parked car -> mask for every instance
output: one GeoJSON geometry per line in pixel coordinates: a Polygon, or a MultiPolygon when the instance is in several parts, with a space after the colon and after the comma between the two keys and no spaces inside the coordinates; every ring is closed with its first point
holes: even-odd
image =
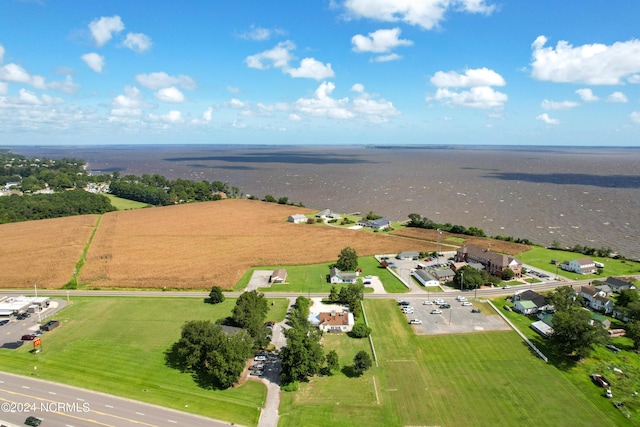
{"type": "Polygon", "coordinates": [[[615,353],[619,353],[621,350],[615,346],[613,345],[606,345],[606,348],[614,352],[615,353]]]}
{"type": "Polygon", "coordinates": [[[510,311],[511,313],[512,309],[510,306],[506,305],[504,305],[503,308],[504,309],[507,311],[510,311]]]}
{"type": "Polygon", "coordinates": [[[38,418],[33,416],[30,416],[25,420],[24,424],[29,425],[27,426],[37,427],[41,425],[42,420],[38,418]]]}
{"type": "Polygon", "coordinates": [[[605,397],[609,398],[613,398],[612,393],[610,389],[607,389],[605,393],[605,397]]]}
{"type": "Polygon", "coordinates": [[[472,306],[472,303],[467,301],[465,301],[460,305],[465,306],[472,306]]]}
{"type": "Polygon", "coordinates": [[[457,296],[456,299],[457,300],[461,302],[465,301],[468,299],[464,296],[457,296]]]}
{"type": "Polygon", "coordinates": [[[250,372],[250,375],[255,376],[263,376],[264,372],[265,371],[259,370],[254,370],[250,372]]]}
{"type": "Polygon", "coordinates": [[[36,335],[30,334],[26,334],[21,337],[21,340],[26,341],[31,341],[35,339],[36,337],[36,335]]]}
{"type": "Polygon", "coordinates": [[[433,305],[433,302],[431,301],[425,301],[424,300],[423,305],[433,305]]]}
{"type": "Polygon", "coordinates": [[[405,301],[401,301],[403,300],[399,301],[398,300],[398,305],[403,306],[409,306],[410,304],[409,302],[405,301]]]}
{"type": "Polygon", "coordinates": [[[5,324],[9,323],[9,320],[7,319],[0,321],[0,326],[4,326],[5,324]]]}
{"type": "Polygon", "coordinates": [[[442,310],[436,309],[433,310],[429,313],[434,314],[442,314],[442,310]]]}
{"type": "Polygon", "coordinates": [[[418,319],[412,319],[408,322],[411,324],[422,324],[422,320],[418,319]]]}
{"type": "Polygon", "coordinates": [[[509,289],[512,287],[510,285],[507,285],[503,286],[503,289],[509,289]]]}
{"type": "Polygon", "coordinates": [[[450,308],[450,304],[446,303],[442,304],[441,303],[439,307],[442,309],[448,309],[450,308]]]}
{"type": "Polygon", "coordinates": [[[249,370],[263,370],[264,368],[264,364],[262,363],[258,363],[249,367],[249,370]]]}
{"type": "Polygon", "coordinates": [[[41,329],[45,331],[50,331],[54,329],[59,326],[59,321],[55,320],[51,320],[41,326],[41,329]]]}
{"type": "Polygon", "coordinates": [[[481,313],[481,310],[477,308],[473,308],[471,311],[471,313],[481,313]]]}
{"type": "Polygon", "coordinates": [[[267,357],[263,355],[258,355],[254,357],[254,361],[266,361],[267,359],[267,357]]]}
{"type": "Polygon", "coordinates": [[[263,325],[269,326],[267,327],[272,327],[276,324],[275,323],[274,321],[267,321],[263,323],[265,324],[263,325]]]}
{"type": "Polygon", "coordinates": [[[607,389],[610,385],[610,382],[603,376],[599,374],[591,374],[591,378],[594,383],[595,384],[601,387],[607,387],[607,389]]]}
{"type": "Polygon", "coordinates": [[[367,285],[371,285],[371,281],[367,281],[369,280],[363,282],[365,283],[362,284],[367,285]]]}

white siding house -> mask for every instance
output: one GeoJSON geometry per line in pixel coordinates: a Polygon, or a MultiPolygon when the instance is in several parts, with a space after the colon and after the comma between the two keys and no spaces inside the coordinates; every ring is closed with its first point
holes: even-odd
{"type": "Polygon", "coordinates": [[[418,269],[412,272],[412,276],[416,278],[423,286],[428,287],[435,286],[439,286],[440,284],[439,280],[433,276],[425,270],[421,269],[418,269]]]}

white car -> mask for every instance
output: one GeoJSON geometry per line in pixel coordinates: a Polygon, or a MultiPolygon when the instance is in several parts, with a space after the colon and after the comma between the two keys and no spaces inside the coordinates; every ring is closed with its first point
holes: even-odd
{"type": "Polygon", "coordinates": [[[408,322],[411,324],[422,324],[422,321],[419,319],[412,319],[408,322]]]}
{"type": "Polygon", "coordinates": [[[423,305],[433,305],[433,302],[431,301],[425,301],[424,300],[423,305]]]}
{"type": "Polygon", "coordinates": [[[431,311],[431,314],[442,314],[442,310],[436,309],[435,309],[431,311]]]}
{"type": "Polygon", "coordinates": [[[467,298],[463,296],[460,296],[456,297],[457,300],[461,302],[466,301],[467,301],[467,298]]]}
{"type": "Polygon", "coordinates": [[[462,306],[472,306],[472,303],[470,302],[464,301],[463,303],[462,301],[462,306]]]}
{"type": "Polygon", "coordinates": [[[254,361],[265,361],[267,360],[266,356],[260,355],[258,355],[254,357],[254,361]]]}
{"type": "Polygon", "coordinates": [[[263,376],[264,374],[265,373],[261,370],[255,370],[251,371],[250,375],[255,376],[263,376]]]}
{"type": "Polygon", "coordinates": [[[410,310],[403,310],[403,314],[413,314],[414,312],[414,310],[412,309],[408,309],[410,310]]]}
{"type": "Polygon", "coordinates": [[[407,310],[411,310],[415,309],[411,306],[404,306],[400,308],[404,311],[407,310]]]}

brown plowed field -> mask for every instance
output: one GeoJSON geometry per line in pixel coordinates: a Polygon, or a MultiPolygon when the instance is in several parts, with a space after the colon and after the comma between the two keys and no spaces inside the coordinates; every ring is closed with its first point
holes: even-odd
{"type": "MultiPolygon", "coordinates": [[[[440,251],[449,251],[456,250],[458,246],[469,245],[473,245],[482,248],[490,249],[492,251],[504,254],[517,255],[530,249],[530,246],[516,243],[477,237],[442,232],[440,239],[440,251]],[[461,239],[465,242],[456,243],[456,247],[447,242],[448,236],[457,240],[461,239]]],[[[405,228],[393,232],[393,235],[407,237],[422,240],[437,242],[437,230],[424,229],[418,228],[405,228]]]]}
{"type": "Polygon", "coordinates": [[[293,265],[335,261],[341,249],[347,246],[354,247],[359,255],[372,255],[378,253],[393,253],[404,250],[433,251],[436,244],[370,232],[315,225],[289,223],[285,219],[292,214],[318,211],[257,201],[236,199],[221,201],[108,213],[104,215],[87,255],[87,260],[80,277],[80,283],[93,287],[146,288],[209,288],[213,285],[231,289],[250,266],[293,265]]]}
{"type": "Polygon", "coordinates": [[[35,283],[40,288],[57,288],[63,286],[72,278],[76,263],[80,258],[97,220],[98,215],[85,215],[79,216],[5,224],[0,225],[0,288],[33,288],[35,283]]]}

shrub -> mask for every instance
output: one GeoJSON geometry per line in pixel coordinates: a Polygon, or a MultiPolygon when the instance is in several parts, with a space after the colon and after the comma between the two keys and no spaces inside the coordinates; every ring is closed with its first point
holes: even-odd
{"type": "Polygon", "coordinates": [[[351,332],[351,336],[355,338],[365,338],[369,336],[371,332],[371,328],[366,325],[362,323],[355,324],[351,332]]]}

